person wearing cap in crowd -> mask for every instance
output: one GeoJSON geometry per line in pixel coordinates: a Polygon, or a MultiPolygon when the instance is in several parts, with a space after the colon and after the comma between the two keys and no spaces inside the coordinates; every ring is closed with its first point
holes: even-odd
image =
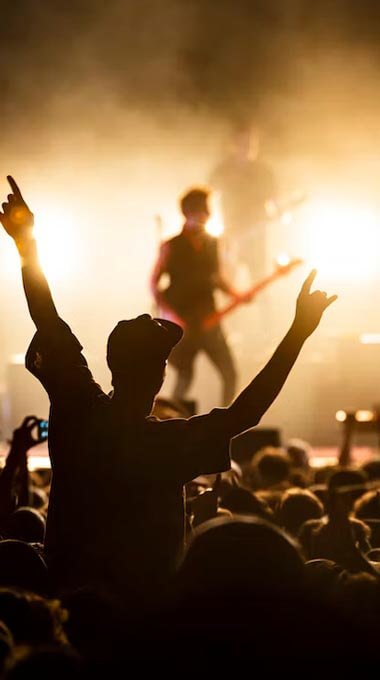
{"type": "Polygon", "coordinates": [[[153,401],[163,382],[168,355],[182,337],[182,329],[173,322],[152,318],[147,314],[117,324],[108,339],[107,361],[112,374],[113,396],[109,397],[93,379],[79,342],[65,322],[59,317],[46,279],[40,266],[33,231],[34,218],[12,177],[7,177],[13,191],[3,205],[0,220],[5,230],[14,240],[21,259],[23,283],[30,314],[37,330],[26,355],[26,366],[40,381],[50,397],[49,450],[53,472],[45,541],[46,557],[55,591],[93,585],[119,597],[134,595],[139,604],[162,589],[173,573],[184,539],[183,484],[202,474],[217,473],[230,468],[229,445],[232,437],[258,423],[281,389],[306,339],[317,327],[324,311],[335,299],[319,291],[309,293],[316,271],[308,276],[298,297],[294,321],[285,337],[266,366],[227,409],[214,409],[209,413],[191,418],[160,421],[150,416],[153,401]]]}

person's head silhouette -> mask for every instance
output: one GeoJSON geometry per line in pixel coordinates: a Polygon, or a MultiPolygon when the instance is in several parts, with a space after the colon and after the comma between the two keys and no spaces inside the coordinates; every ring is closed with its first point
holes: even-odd
{"type": "Polygon", "coordinates": [[[187,231],[199,232],[203,232],[210,216],[209,200],[210,192],[207,188],[198,187],[190,190],[180,198],[180,205],[181,211],[184,216],[186,221],[184,226],[187,231]]]}
{"type": "Polygon", "coordinates": [[[120,321],[109,335],[107,346],[107,362],[112,374],[112,382],[114,389],[114,397],[117,398],[133,392],[137,408],[142,408],[146,414],[150,412],[154,398],[161,388],[165,374],[167,359],[172,349],[182,339],[183,331],[179,325],[164,319],[154,319],[148,314],[143,314],[134,319],[120,321]]]}

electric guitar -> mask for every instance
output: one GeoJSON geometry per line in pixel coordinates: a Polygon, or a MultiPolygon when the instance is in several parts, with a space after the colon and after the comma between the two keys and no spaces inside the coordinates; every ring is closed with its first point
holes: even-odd
{"type": "Polygon", "coordinates": [[[299,258],[296,258],[283,265],[277,263],[276,267],[272,273],[262,279],[225,306],[209,315],[203,320],[202,325],[203,330],[208,330],[212,328],[220,322],[222,318],[247,301],[251,302],[257,294],[277,279],[288,274],[296,267],[302,264],[303,260],[299,258]]]}
{"type": "Polygon", "coordinates": [[[162,297],[160,311],[160,316],[177,323],[183,327],[198,327],[205,331],[209,330],[215,326],[228,314],[242,304],[253,301],[256,295],[276,280],[288,274],[295,268],[303,263],[303,259],[295,258],[284,264],[277,263],[276,267],[272,273],[262,279],[247,290],[241,293],[225,306],[200,319],[199,317],[198,310],[195,310],[194,318],[190,320],[180,318],[173,309],[165,306],[165,293],[162,297]]]}

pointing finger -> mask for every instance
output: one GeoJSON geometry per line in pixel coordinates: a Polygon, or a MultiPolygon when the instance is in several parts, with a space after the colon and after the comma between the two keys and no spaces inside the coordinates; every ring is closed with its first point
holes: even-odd
{"type": "Polygon", "coordinates": [[[13,193],[17,198],[22,199],[21,191],[20,190],[18,186],[13,177],[9,175],[8,177],[7,175],[7,179],[9,183],[13,193]]]}
{"type": "Polygon", "coordinates": [[[313,282],[315,278],[317,273],[316,269],[311,270],[311,271],[306,279],[303,284],[301,290],[301,294],[309,293],[313,282]]]}

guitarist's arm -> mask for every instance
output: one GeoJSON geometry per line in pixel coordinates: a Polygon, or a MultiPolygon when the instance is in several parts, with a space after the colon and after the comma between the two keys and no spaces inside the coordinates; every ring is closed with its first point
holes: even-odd
{"type": "Polygon", "coordinates": [[[160,247],[159,254],[153,269],[150,280],[150,286],[152,294],[160,310],[160,313],[170,320],[175,322],[184,327],[184,321],[180,319],[173,308],[171,307],[166,298],[164,292],[159,289],[160,280],[163,274],[167,272],[167,264],[169,256],[170,245],[165,241],[160,247]]]}
{"type": "Polygon", "coordinates": [[[232,285],[226,280],[222,272],[222,268],[220,262],[217,245],[215,242],[215,287],[222,291],[224,293],[234,298],[238,298],[238,293],[234,289],[232,285]]]}
{"type": "Polygon", "coordinates": [[[219,270],[216,279],[216,287],[224,293],[234,298],[235,298],[239,297],[237,293],[233,288],[226,280],[223,276],[219,270]]]}
{"type": "Polygon", "coordinates": [[[280,392],[294,364],[305,341],[316,329],[325,310],[335,300],[336,296],[327,297],[326,293],[319,291],[309,292],[316,273],[314,269],[304,282],[297,300],[295,318],[288,332],[269,361],[264,368],[238,397],[227,410],[230,417],[231,437],[258,424],[261,418],[280,392]]]}

